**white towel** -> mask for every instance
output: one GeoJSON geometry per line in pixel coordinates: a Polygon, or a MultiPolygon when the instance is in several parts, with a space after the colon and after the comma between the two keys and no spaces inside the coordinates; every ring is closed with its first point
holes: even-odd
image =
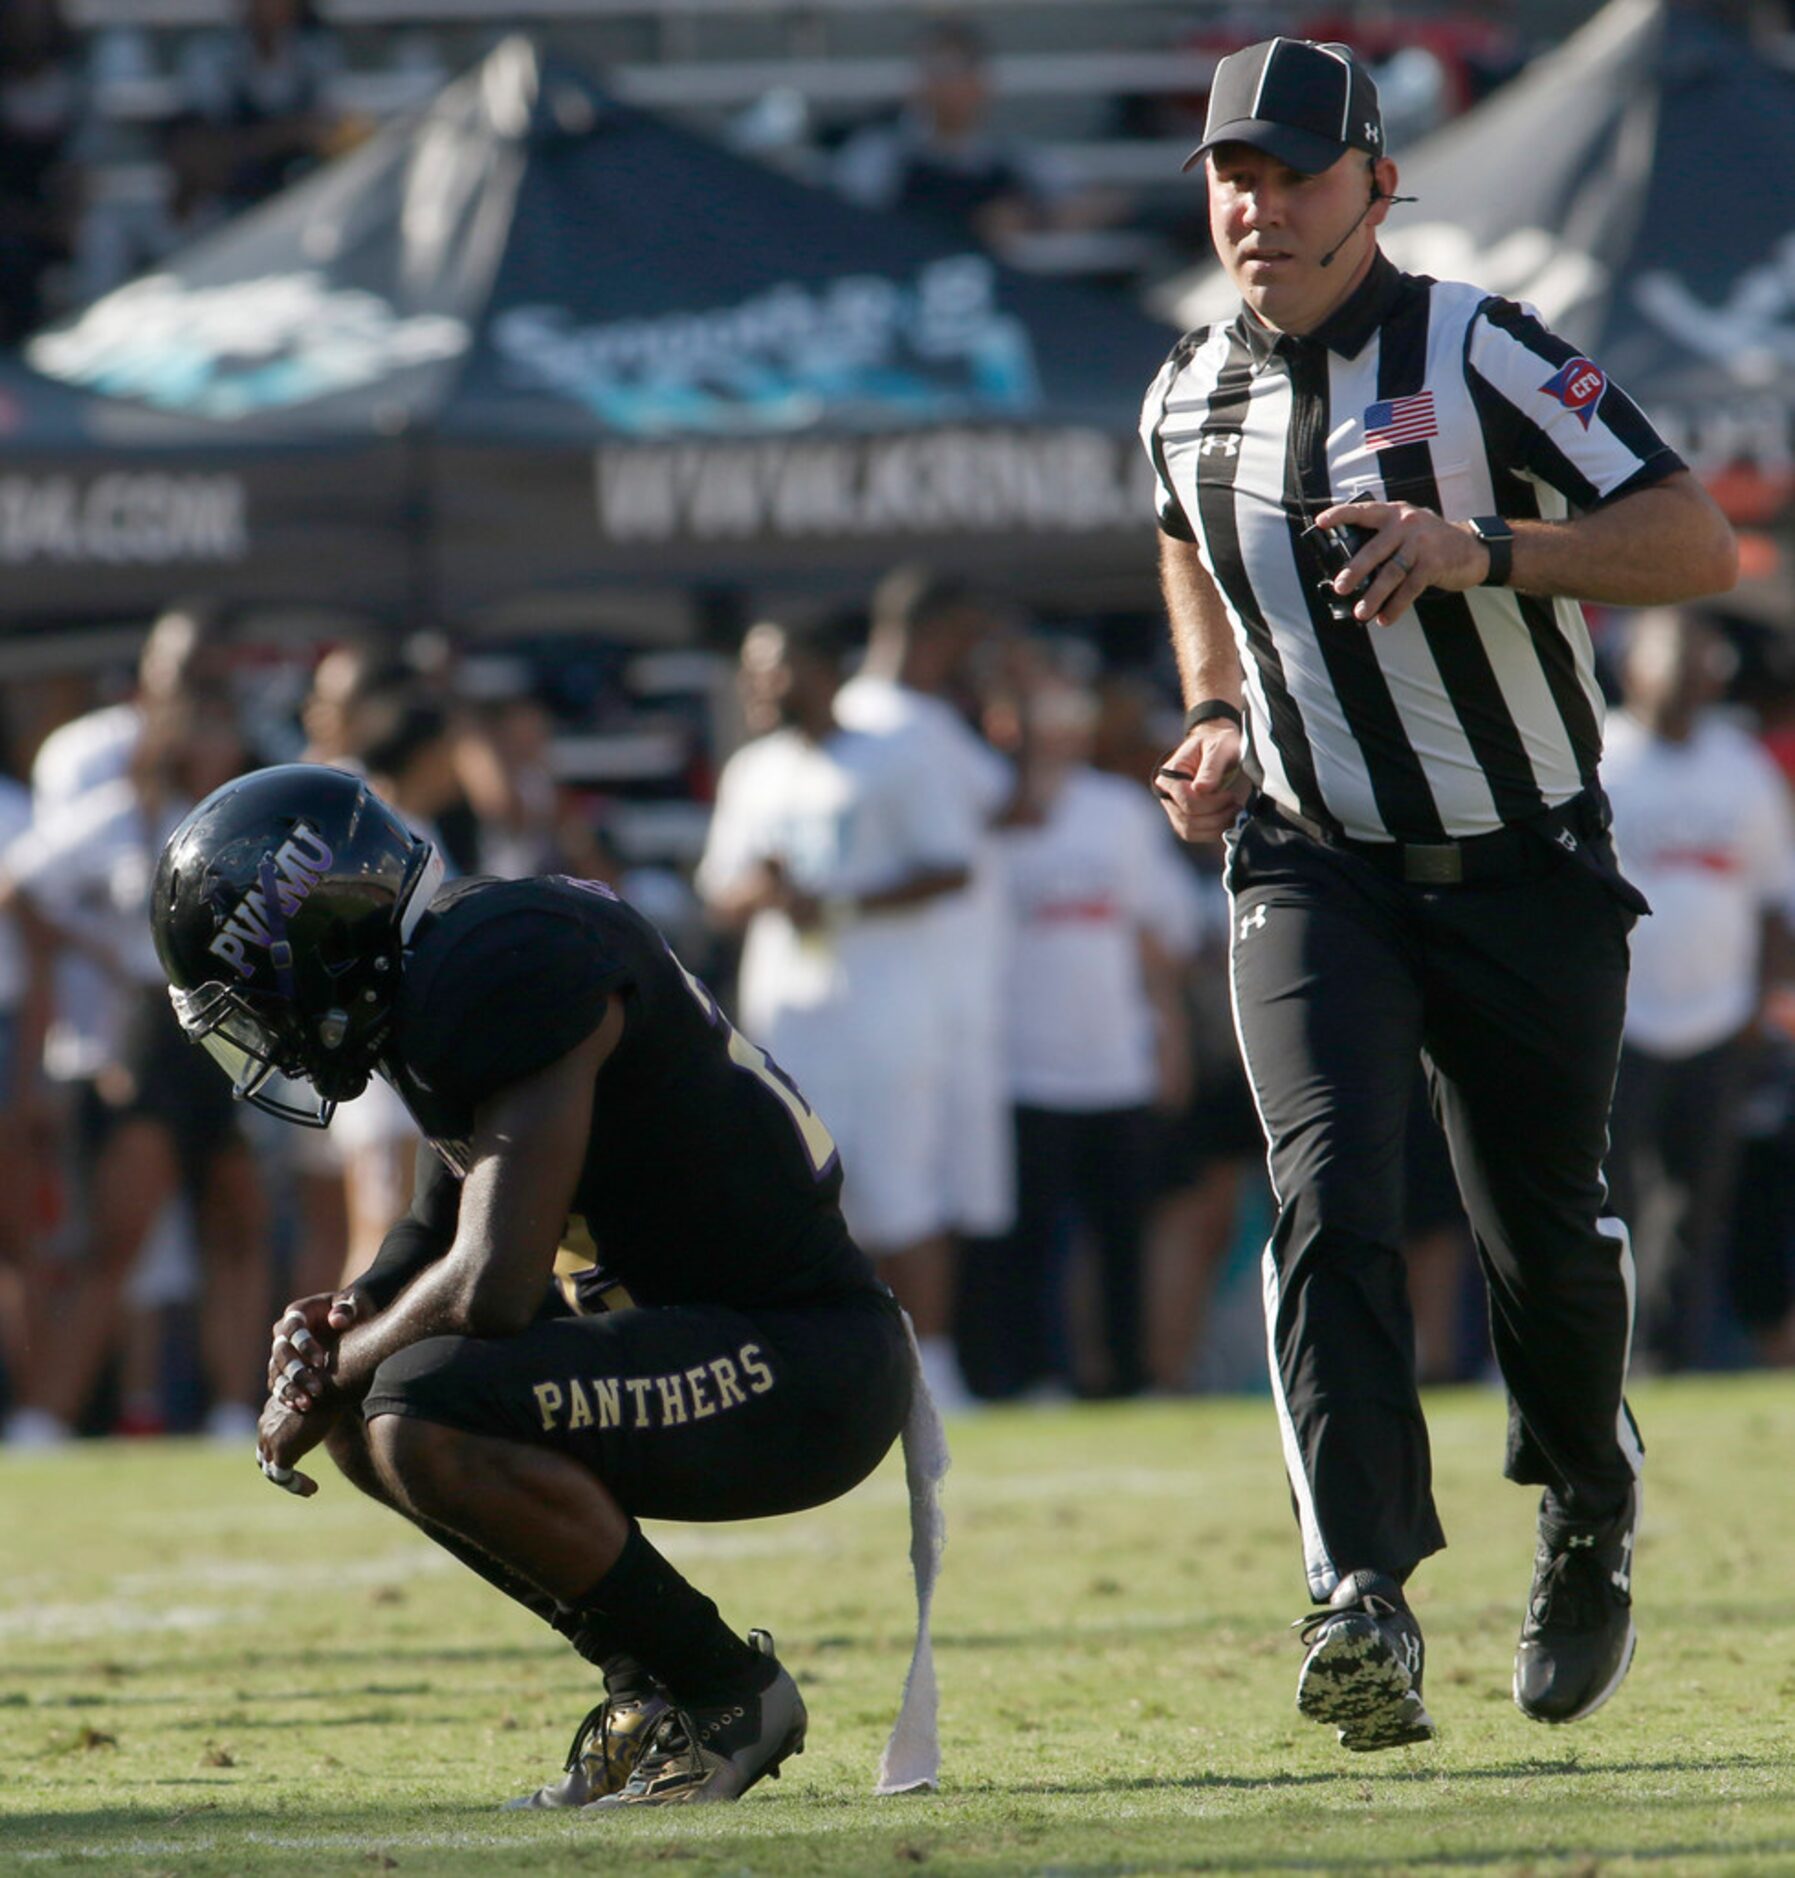
{"type": "Polygon", "coordinates": [[[940,1500],[941,1483],[951,1462],[942,1420],[924,1378],[913,1324],[903,1315],[912,1358],[913,1396],[902,1436],[911,1525],[910,1555],[916,1588],[917,1631],[899,1712],[881,1760],[876,1792],[881,1795],[935,1790],[939,1785],[938,1694],[930,1631],[933,1596],[946,1536],[940,1500]]]}

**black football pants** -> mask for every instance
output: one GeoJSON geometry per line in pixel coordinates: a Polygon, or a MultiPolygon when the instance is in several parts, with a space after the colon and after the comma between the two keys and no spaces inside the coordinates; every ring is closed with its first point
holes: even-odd
{"type": "Polygon", "coordinates": [[[1619,1504],[1638,1469],[1641,1448],[1622,1396],[1635,1300],[1626,1229],[1605,1214],[1602,1159],[1623,1019],[1631,914],[1586,867],[1542,853],[1525,877],[1478,885],[1421,887],[1272,820],[1253,817],[1230,839],[1231,973],[1242,1052],[1267,1137],[1277,1216],[1263,1266],[1273,1385],[1312,1596],[1323,1602],[1343,1574],[1368,1567],[1402,1578],[1445,1542],[1432,1499],[1428,1443],[1414,1376],[1413,1334],[1401,1254],[1404,1126],[1415,1061],[1421,1056],[1489,1286],[1493,1346],[1510,1394],[1507,1476],[1550,1488],[1590,1516],[1619,1504]]]}

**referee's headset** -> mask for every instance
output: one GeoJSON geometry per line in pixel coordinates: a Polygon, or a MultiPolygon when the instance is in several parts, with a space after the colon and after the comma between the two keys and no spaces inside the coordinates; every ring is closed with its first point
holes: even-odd
{"type": "Polygon", "coordinates": [[[1386,195],[1374,173],[1371,179],[1368,200],[1357,216],[1340,238],[1320,259],[1318,265],[1323,268],[1329,267],[1340,250],[1357,230],[1373,207],[1383,200],[1392,204],[1418,201],[1416,197],[1398,194],[1386,195]]]}

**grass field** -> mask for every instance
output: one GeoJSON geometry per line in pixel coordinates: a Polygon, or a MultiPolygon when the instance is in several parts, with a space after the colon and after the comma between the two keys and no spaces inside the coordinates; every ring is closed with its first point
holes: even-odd
{"type": "Polygon", "coordinates": [[[552,1637],[335,1479],[309,1504],[273,1492],[245,1456],[182,1444],[106,1445],[0,1465],[0,1872],[570,1874],[649,1866],[678,1874],[997,1873],[1795,1873],[1795,1608],[1788,1561],[1795,1557],[1795,1386],[1762,1378],[1651,1386],[1635,1397],[1652,1453],[1636,1574],[1643,1637],[1633,1676],[1615,1703],[1581,1728],[1549,1732],[1517,1714],[1507,1686],[1532,1549],[1530,1496],[1498,1481],[1502,1406],[1490,1392],[1453,1392],[1430,1402],[1441,1501],[1453,1546],[1413,1586],[1429,1643],[1428,1700],[1442,1735],[1431,1747],[1352,1757],[1292,1707],[1303,1589],[1269,1405],[1232,1401],[993,1414],[957,1423],[938,1637],[946,1775],[940,1795],[878,1800],[869,1791],[907,1656],[911,1618],[901,1477],[894,1459],[850,1499],[811,1515],[738,1527],[656,1529],[656,1538],[740,1623],[770,1626],[808,1695],[810,1750],[736,1807],[599,1819],[493,1810],[551,1773],[591,1695],[590,1674],[552,1637]]]}

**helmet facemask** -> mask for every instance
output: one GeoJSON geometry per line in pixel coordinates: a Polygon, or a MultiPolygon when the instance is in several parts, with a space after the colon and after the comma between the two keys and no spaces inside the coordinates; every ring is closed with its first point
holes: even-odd
{"type": "Polygon", "coordinates": [[[310,1078],[298,1070],[293,1039],[283,1034],[290,1026],[264,1020],[243,996],[215,980],[191,992],[170,986],[170,998],[188,1041],[201,1044],[232,1080],[232,1095],[283,1120],[314,1127],[327,1127],[340,1099],[360,1089],[329,1099],[310,1078]],[[295,1063],[294,1074],[282,1073],[282,1061],[295,1063]]]}

